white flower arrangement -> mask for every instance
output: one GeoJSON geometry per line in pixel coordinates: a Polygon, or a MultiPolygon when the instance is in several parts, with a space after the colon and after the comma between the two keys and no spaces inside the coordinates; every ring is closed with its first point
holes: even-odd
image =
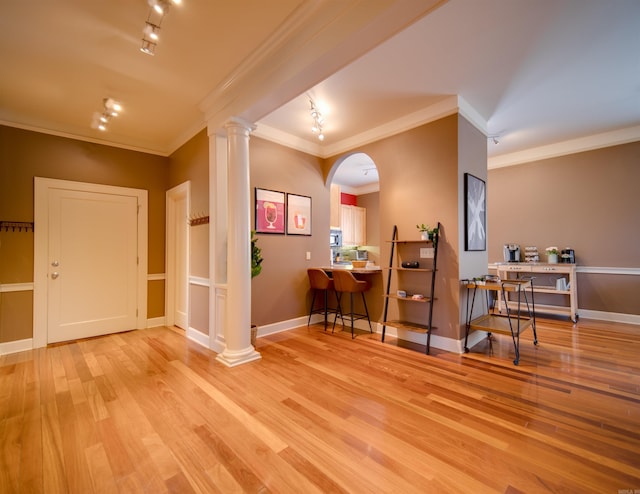
{"type": "Polygon", "coordinates": [[[559,253],[559,251],[557,247],[555,246],[550,246],[552,247],[547,247],[545,250],[548,256],[553,254],[558,255],[559,253]]]}

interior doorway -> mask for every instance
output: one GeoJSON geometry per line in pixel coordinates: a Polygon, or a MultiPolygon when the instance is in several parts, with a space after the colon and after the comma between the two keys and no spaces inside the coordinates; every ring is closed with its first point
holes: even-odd
{"type": "Polygon", "coordinates": [[[331,191],[331,226],[338,228],[341,232],[342,243],[341,247],[331,246],[331,255],[334,262],[338,259],[344,262],[359,256],[375,262],[379,261],[380,249],[379,179],[378,168],[370,156],[361,152],[355,152],[343,156],[336,160],[327,178],[331,191]]]}
{"type": "Polygon", "coordinates": [[[169,326],[173,325],[185,330],[189,329],[189,237],[188,214],[190,207],[190,182],[188,181],[167,191],[166,196],[166,272],[165,287],[166,291],[165,310],[165,323],[169,326]]]}

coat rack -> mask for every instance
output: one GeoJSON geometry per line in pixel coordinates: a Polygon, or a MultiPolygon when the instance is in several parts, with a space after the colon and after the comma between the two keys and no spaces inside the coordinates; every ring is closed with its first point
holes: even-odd
{"type": "Polygon", "coordinates": [[[34,231],[34,222],[20,222],[4,221],[0,221],[0,231],[10,232],[15,232],[16,230],[21,233],[24,228],[24,232],[34,231]]]}
{"type": "Polygon", "coordinates": [[[205,224],[209,224],[209,217],[210,216],[199,213],[197,214],[191,215],[188,219],[188,224],[191,226],[196,226],[205,224]]]}

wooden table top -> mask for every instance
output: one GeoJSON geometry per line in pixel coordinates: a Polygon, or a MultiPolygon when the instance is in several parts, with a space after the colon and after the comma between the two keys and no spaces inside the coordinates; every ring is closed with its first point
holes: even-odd
{"type": "Polygon", "coordinates": [[[321,266],[320,269],[329,272],[337,270],[347,270],[355,274],[372,274],[379,273],[382,271],[380,266],[375,265],[362,268],[355,268],[350,264],[336,264],[338,265],[325,266],[321,266]]]}

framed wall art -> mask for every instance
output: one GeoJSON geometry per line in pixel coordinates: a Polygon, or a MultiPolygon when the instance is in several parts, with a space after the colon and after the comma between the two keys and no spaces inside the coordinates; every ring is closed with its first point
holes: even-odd
{"type": "Polygon", "coordinates": [[[285,200],[285,193],[266,189],[255,188],[255,229],[256,233],[263,233],[284,234],[286,221],[285,200]]]}
{"type": "Polygon", "coordinates": [[[466,172],[464,176],[465,198],[465,251],[486,251],[486,185],[484,181],[466,172]]]}
{"type": "Polygon", "coordinates": [[[287,193],[287,234],[292,235],[311,235],[311,197],[287,193]]]}

